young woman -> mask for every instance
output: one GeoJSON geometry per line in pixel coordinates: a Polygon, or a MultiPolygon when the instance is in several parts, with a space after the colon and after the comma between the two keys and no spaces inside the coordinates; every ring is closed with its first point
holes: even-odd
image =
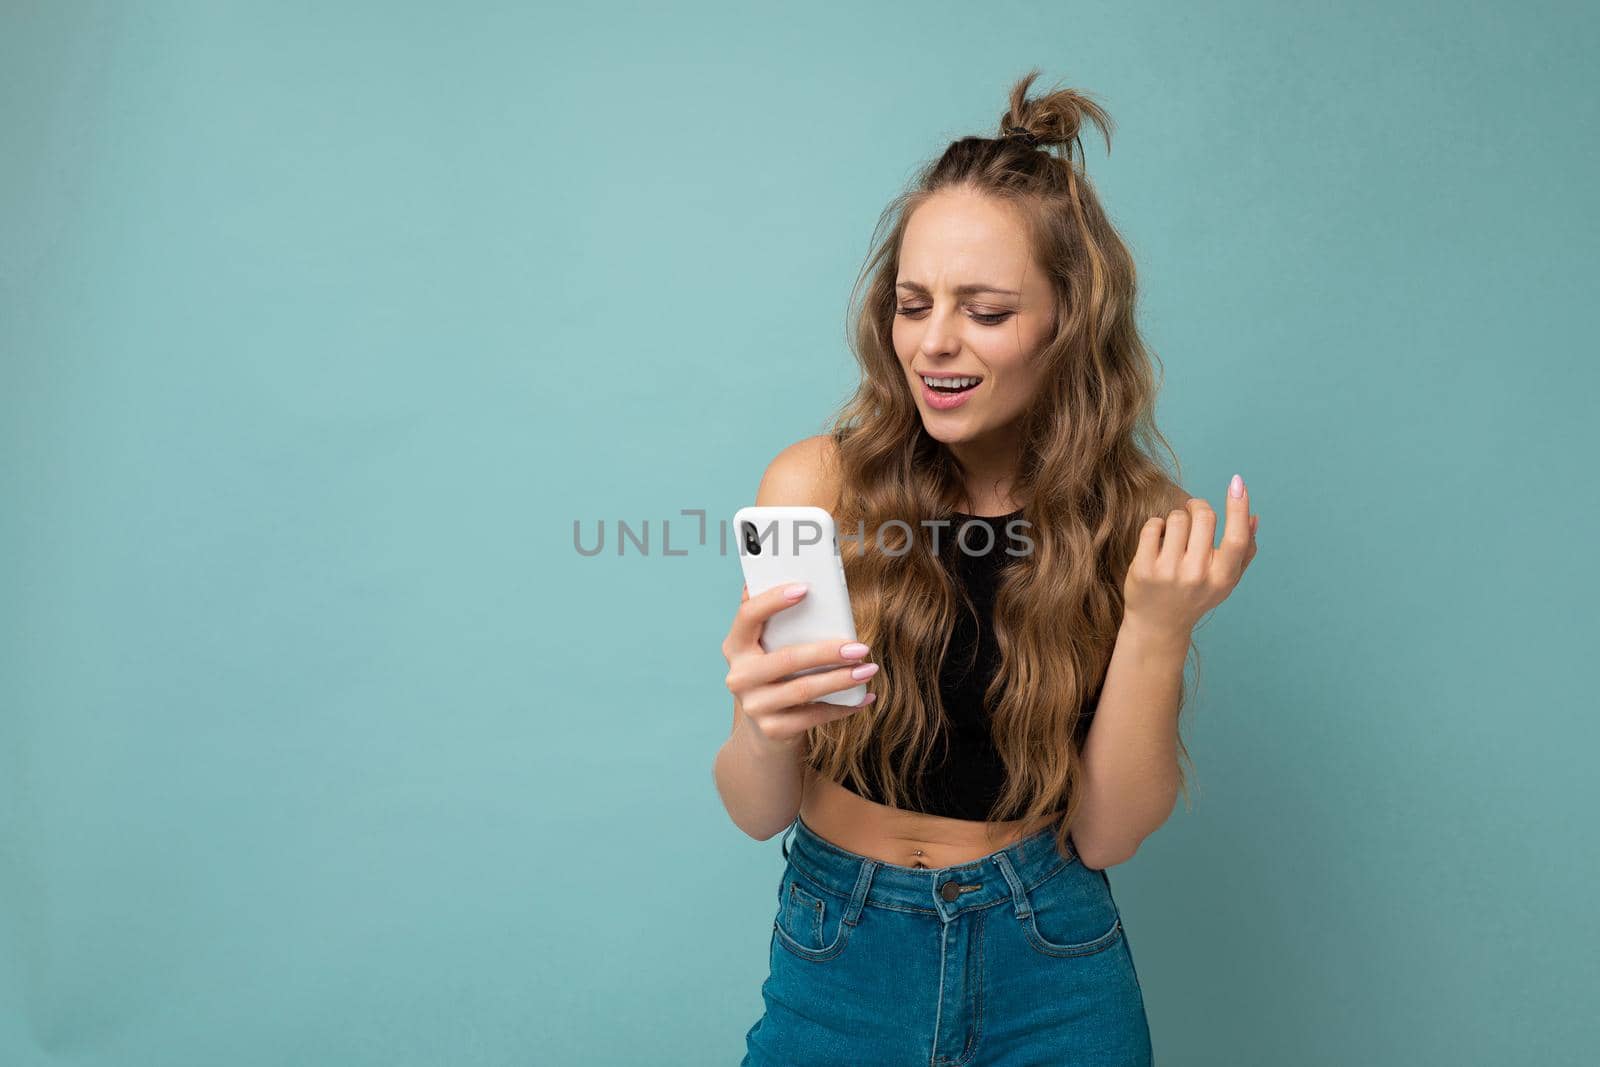
{"type": "Polygon", "coordinates": [[[1035,71],[1014,86],[997,136],[956,140],[884,214],[854,321],[861,385],[826,433],[787,447],[765,471],[756,503],[822,505],[834,514],[860,637],[763,652],[762,625],[805,593],[781,588],[742,601],[723,646],[734,703],[733,731],[716,758],[716,786],[735,824],[760,840],[788,829],[761,1019],[748,1031],[746,1065],[1150,1064],[1152,1055],[1142,993],[1105,868],[1125,860],[1166,820],[1185,781],[1178,720],[1193,626],[1232,591],[1255,553],[1255,520],[1239,476],[1230,483],[1220,548],[1216,515],[1153,460],[1155,373],[1135,324],[1135,267],[1082,169],[1080,126],[1091,121],[1110,143],[1110,117],[1086,95],[1065,89],[1028,99],[1035,71]],[[817,701],[866,679],[872,691],[858,708],[817,701]],[[783,682],[798,669],[832,668],[783,682]]]}

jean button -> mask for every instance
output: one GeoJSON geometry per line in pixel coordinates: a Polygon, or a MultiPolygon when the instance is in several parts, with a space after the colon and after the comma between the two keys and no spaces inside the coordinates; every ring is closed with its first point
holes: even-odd
{"type": "Polygon", "coordinates": [[[955,881],[951,880],[942,884],[939,889],[939,894],[944,901],[949,902],[954,901],[959,895],[961,891],[959,886],[955,881]]]}

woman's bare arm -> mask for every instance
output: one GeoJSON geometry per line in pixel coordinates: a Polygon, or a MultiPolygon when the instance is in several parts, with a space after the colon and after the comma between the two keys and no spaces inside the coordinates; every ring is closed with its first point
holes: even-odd
{"type": "MultiPolygon", "coordinates": [[[[853,712],[853,708],[811,702],[819,696],[857,684],[850,677],[838,677],[866,655],[841,655],[844,642],[798,646],[769,656],[772,663],[762,664],[750,656],[751,634],[758,634],[761,622],[783,606],[781,589],[762,594],[753,606],[747,592],[740,612],[752,618],[736,622],[723,649],[730,662],[729,687],[735,690],[733,727],[714,759],[714,780],[721,800],[735,824],[751,837],[764,840],[784,831],[797,816],[803,796],[804,768],[799,755],[805,727],[853,712]],[[781,698],[767,684],[759,687],[767,692],[745,697],[748,711],[758,706],[766,713],[763,722],[776,723],[770,735],[741,708],[740,692],[754,694],[758,684],[781,667],[783,672],[826,663],[839,663],[842,668],[786,683],[781,698]]],[[[757,492],[756,505],[805,505],[832,507],[831,442],[824,434],[803,440],[783,450],[767,468],[757,492]]]]}

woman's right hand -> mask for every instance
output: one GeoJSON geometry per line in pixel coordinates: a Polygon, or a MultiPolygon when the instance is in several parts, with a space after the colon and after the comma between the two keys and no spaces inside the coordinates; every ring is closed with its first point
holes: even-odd
{"type": "Polygon", "coordinates": [[[859,705],[845,706],[819,701],[818,697],[851,688],[878,672],[878,664],[862,663],[869,650],[865,645],[842,638],[795,645],[767,653],[760,644],[765,622],[779,611],[797,604],[805,594],[791,598],[784,595],[788,586],[779,585],[752,599],[747,586],[722,650],[730,668],[725,682],[734,698],[736,712],[743,717],[757,743],[782,747],[792,747],[812,726],[848,715],[874,702],[876,693],[869,693],[859,705]],[[798,670],[841,663],[839,668],[784,680],[798,670]]]}

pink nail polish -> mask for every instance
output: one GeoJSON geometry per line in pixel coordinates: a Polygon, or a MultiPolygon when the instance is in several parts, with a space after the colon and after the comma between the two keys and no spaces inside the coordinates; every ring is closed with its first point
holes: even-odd
{"type": "Polygon", "coordinates": [[[864,680],[871,677],[879,671],[879,665],[875,663],[869,663],[855,668],[850,672],[853,679],[860,680],[864,680]]]}
{"type": "Polygon", "coordinates": [[[798,583],[789,586],[784,590],[784,594],[785,599],[796,600],[805,594],[808,586],[804,583],[798,583]]]}
{"type": "Polygon", "coordinates": [[[1244,487],[1242,479],[1240,475],[1236,473],[1231,480],[1229,487],[1229,494],[1230,498],[1239,498],[1243,496],[1244,491],[1244,487]]]}

